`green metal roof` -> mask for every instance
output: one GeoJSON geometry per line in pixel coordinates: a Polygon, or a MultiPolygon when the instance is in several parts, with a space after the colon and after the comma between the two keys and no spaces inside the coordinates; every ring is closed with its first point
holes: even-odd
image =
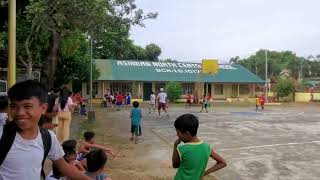
{"type": "Polygon", "coordinates": [[[94,60],[95,63],[100,70],[100,77],[96,80],[124,80],[147,81],[168,81],[191,82],[203,81],[206,82],[231,83],[264,83],[264,81],[260,78],[242,66],[237,64],[227,65],[229,64],[223,64],[219,65],[219,72],[215,75],[205,75],[201,76],[199,69],[202,67],[200,63],[172,62],[158,62],[142,61],[120,60],[110,60],[102,59],[100,60],[94,60]]]}

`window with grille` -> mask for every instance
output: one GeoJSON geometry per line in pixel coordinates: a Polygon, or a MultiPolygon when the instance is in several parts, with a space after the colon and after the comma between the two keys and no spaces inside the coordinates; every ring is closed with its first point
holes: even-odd
{"type": "MultiPolygon", "coordinates": [[[[98,93],[98,82],[93,82],[92,85],[92,97],[94,98],[98,93]]],[[[85,84],[88,85],[86,87],[87,91],[87,95],[90,95],[90,83],[85,84]]]]}
{"type": "Polygon", "coordinates": [[[245,95],[249,94],[250,91],[249,86],[248,84],[242,84],[239,86],[239,90],[241,95],[245,95]]]}
{"type": "Polygon", "coordinates": [[[116,92],[119,93],[117,92],[126,93],[132,93],[132,83],[111,83],[110,88],[110,89],[112,93],[116,92]]]}
{"type": "Polygon", "coordinates": [[[182,84],[182,93],[186,94],[191,93],[189,94],[194,94],[194,84],[182,84]]]}
{"type": "Polygon", "coordinates": [[[214,87],[214,93],[217,95],[223,95],[224,93],[223,88],[223,84],[215,84],[214,87]]]}
{"type": "Polygon", "coordinates": [[[98,82],[93,82],[92,87],[92,96],[95,97],[98,93],[98,82]]]}
{"type": "Polygon", "coordinates": [[[237,84],[233,84],[232,87],[232,97],[237,97],[238,95],[238,85],[237,84]]]}

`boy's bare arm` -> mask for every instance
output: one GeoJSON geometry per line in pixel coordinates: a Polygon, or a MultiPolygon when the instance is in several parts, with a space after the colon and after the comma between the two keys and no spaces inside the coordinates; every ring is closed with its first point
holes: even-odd
{"type": "Polygon", "coordinates": [[[88,143],[82,143],[79,149],[79,152],[82,153],[88,153],[91,151],[87,150],[90,148],[85,148],[88,146],[86,144],[88,143]]]}
{"type": "Polygon", "coordinates": [[[210,157],[217,161],[217,163],[213,166],[207,170],[205,171],[204,176],[216,171],[221,169],[227,166],[227,164],[225,160],[218,154],[212,150],[211,151],[210,157]]]}
{"type": "Polygon", "coordinates": [[[102,149],[102,150],[111,152],[111,149],[109,148],[107,148],[101,145],[97,144],[88,144],[89,148],[95,148],[102,149]]]}
{"type": "Polygon", "coordinates": [[[179,139],[177,139],[174,144],[174,146],[172,158],[172,164],[174,168],[178,168],[180,164],[180,157],[178,152],[177,147],[180,143],[182,141],[179,139]]]}
{"type": "Polygon", "coordinates": [[[76,167],[75,167],[68,163],[62,158],[52,162],[56,165],[56,166],[61,172],[64,175],[70,178],[70,179],[85,180],[91,180],[91,178],[87,176],[78,170],[77,171],[76,167]]]}

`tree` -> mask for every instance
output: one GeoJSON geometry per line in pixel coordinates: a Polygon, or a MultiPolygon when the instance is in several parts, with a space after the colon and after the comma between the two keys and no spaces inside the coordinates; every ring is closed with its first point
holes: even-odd
{"type": "Polygon", "coordinates": [[[290,94],[294,92],[295,88],[294,87],[294,81],[293,83],[292,79],[288,78],[280,78],[282,77],[278,78],[277,82],[277,86],[276,90],[278,94],[279,97],[286,97],[290,94]]]}
{"type": "Polygon", "coordinates": [[[179,99],[182,93],[182,87],[181,83],[172,81],[168,83],[167,84],[165,88],[168,95],[168,99],[174,102],[178,99],[179,99]]]}
{"type": "MultiPolygon", "coordinates": [[[[284,51],[280,52],[274,51],[268,51],[268,75],[271,79],[279,75],[282,70],[287,69],[290,73],[290,75],[296,79],[299,77],[300,69],[300,60],[299,62],[300,57],[297,57],[296,54],[290,51],[284,51]]],[[[265,78],[265,63],[266,59],[265,50],[259,50],[253,55],[247,58],[241,59],[234,58],[230,59],[230,62],[236,63],[242,65],[263,79],[265,78]]]]}
{"type": "Polygon", "coordinates": [[[49,87],[52,87],[53,83],[52,79],[54,78],[57,64],[61,57],[59,50],[63,39],[73,34],[76,29],[81,31],[85,34],[90,35],[95,39],[94,45],[98,40],[96,37],[101,34],[114,34],[109,28],[110,27],[114,28],[111,30],[118,29],[116,27],[125,33],[129,29],[131,25],[137,25],[144,26],[142,21],[146,19],[154,18],[158,15],[155,13],[151,13],[144,15],[143,10],[137,8],[133,0],[111,0],[107,1],[95,0],[91,1],[81,0],[57,0],[53,1],[49,0],[30,0],[30,4],[26,7],[26,14],[29,19],[40,19],[41,21],[37,22],[37,25],[46,30],[50,34],[49,45],[46,56],[45,67],[42,72],[46,75],[45,80],[49,87]]]}
{"type": "Polygon", "coordinates": [[[240,57],[238,56],[230,58],[229,63],[232,64],[237,63],[239,61],[240,57]]]}
{"type": "Polygon", "coordinates": [[[148,45],[147,45],[145,49],[146,59],[150,61],[159,61],[158,57],[160,56],[161,52],[161,48],[157,45],[153,43],[148,45]]]}
{"type": "MultiPolygon", "coordinates": [[[[71,81],[75,84],[80,84],[84,81],[88,82],[90,77],[91,68],[90,50],[88,41],[85,37],[85,35],[76,34],[67,38],[63,41],[60,51],[62,54],[62,59],[58,62],[57,67],[55,74],[54,85],[58,87],[71,81]]],[[[93,80],[99,77],[100,73],[98,69],[93,62],[93,80]]]]}
{"type": "Polygon", "coordinates": [[[161,60],[159,61],[166,62],[179,62],[177,60],[173,60],[173,59],[168,58],[166,59],[161,60]]]}

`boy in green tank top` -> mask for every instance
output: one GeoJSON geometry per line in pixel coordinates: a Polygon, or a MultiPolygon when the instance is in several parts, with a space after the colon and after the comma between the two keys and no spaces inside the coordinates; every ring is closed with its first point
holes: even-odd
{"type": "Polygon", "coordinates": [[[216,171],[225,167],[226,165],[226,161],[212,149],[211,149],[209,144],[200,140],[197,136],[197,132],[199,124],[198,118],[191,114],[184,114],[176,119],[174,126],[175,126],[178,138],[175,142],[173,151],[172,160],[173,167],[178,169],[174,180],[200,180],[206,175],[216,171]],[[207,170],[205,170],[210,156],[214,160],[218,163],[213,166],[207,170]],[[185,144],[180,144],[182,140],[185,144]]]}

